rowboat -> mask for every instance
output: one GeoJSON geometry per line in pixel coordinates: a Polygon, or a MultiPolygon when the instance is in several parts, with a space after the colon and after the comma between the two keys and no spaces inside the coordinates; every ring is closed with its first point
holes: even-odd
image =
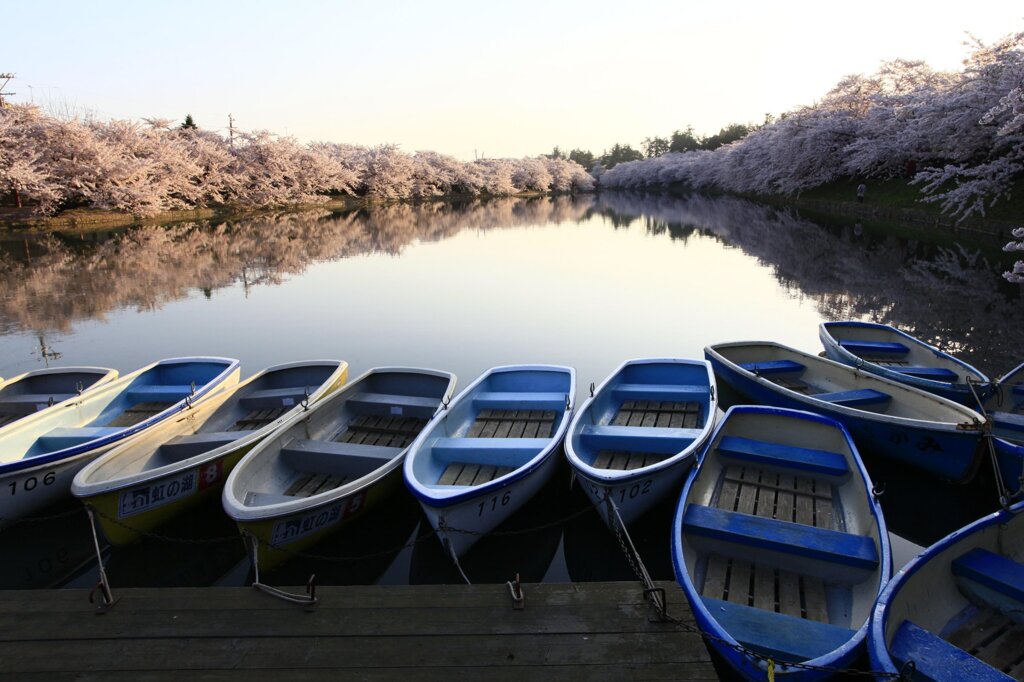
{"type": "Polygon", "coordinates": [[[1011,493],[1024,491],[1024,365],[1023,363],[997,381],[997,388],[985,403],[985,410],[990,422],[995,450],[1002,477],[1011,493]]]}
{"type": "Polygon", "coordinates": [[[837,421],[812,413],[758,406],[736,406],[729,409],[684,487],[673,522],[672,549],[674,570],[700,629],[721,657],[745,679],[764,680],[772,660],[776,678],[811,680],[826,677],[825,671],[792,667],[793,663],[816,667],[847,668],[862,654],[873,605],[891,573],[891,554],[884,519],[872,492],[871,482],[849,434],[837,421]]]}
{"type": "Polygon", "coordinates": [[[848,429],[862,451],[898,459],[947,480],[961,482],[972,478],[981,460],[983,419],[979,413],[955,402],[855,368],[772,342],[750,341],[710,345],[704,350],[717,376],[756,403],[821,413],[836,419],[848,429]]]}
{"type": "Polygon", "coordinates": [[[216,391],[237,384],[239,376],[239,362],[233,359],[210,357],[187,357],[161,360],[84,393],[80,396],[28,416],[0,430],[0,520],[24,517],[67,495],[73,478],[83,466],[121,442],[196,404],[216,391]]]}
{"type": "Polygon", "coordinates": [[[959,682],[966,680],[1001,681],[1024,680],[1024,508],[1018,505],[977,520],[929,547],[900,571],[880,596],[872,617],[868,649],[873,669],[891,673],[910,672],[908,679],[959,682]]]}
{"type": "Polygon", "coordinates": [[[97,367],[61,367],[29,371],[5,380],[0,379],[0,429],[30,415],[76,397],[91,388],[98,387],[117,378],[118,374],[117,370],[97,367]]]}
{"type": "Polygon", "coordinates": [[[714,375],[707,361],[678,359],[641,359],[626,361],[610,375],[576,413],[570,425],[565,448],[566,456],[581,486],[607,524],[616,523],[616,511],[623,523],[629,524],[666,496],[677,491],[713,430],[717,409],[714,375]]]}
{"type": "Polygon", "coordinates": [[[348,363],[325,360],[278,365],[262,371],[234,387],[220,392],[183,413],[165,421],[87,464],[73,479],[71,493],[96,510],[98,523],[108,541],[115,545],[128,544],[188,508],[213,495],[219,495],[225,479],[243,455],[290,417],[303,411],[344,384],[347,376],[348,363]]]}
{"type": "Polygon", "coordinates": [[[244,457],[229,475],[222,496],[223,507],[245,536],[256,539],[259,567],[270,569],[381,503],[400,484],[398,471],[411,442],[450,398],[456,381],[454,374],[428,369],[388,367],[373,369],[304,412],[292,416],[244,457]]]}
{"type": "Polygon", "coordinates": [[[404,466],[404,481],[420,503],[430,523],[450,555],[456,558],[466,553],[483,534],[488,533],[529,500],[551,477],[560,461],[552,454],[561,444],[568,427],[575,396],[575,369],[548,365],[515,365],[491,368],[468,387],[423,431],[411,447],[404,466]]]}
{"type": "Polygon", "coordinates": [[[979,398],[985,398],[992,390],[992,384],[986,376],[974,367],[892,326],[877,323],[853,321],[823,322],[819,327],[819,336],[827,356],[831,359],[949,399],[973,408],[977,407],[979,398]]]}

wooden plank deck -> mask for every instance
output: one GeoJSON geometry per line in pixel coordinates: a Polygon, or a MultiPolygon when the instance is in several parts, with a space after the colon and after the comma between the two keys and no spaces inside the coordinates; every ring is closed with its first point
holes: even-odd
{"type": "MultiPolygon", "coordinates": [[[[114,589],[119,600],[111,611],[97,616],[84,591],[0,591],[0,652],[5,678],[37,680],[82,680],[221,679],[253,681],[288,679],[432,680],[455,679],[521,680],[525,679],[718,680],[703,640],[673,625],[652,620],[653,611],[643,599],[639,583],[524,584],[525,609],[514,610],[506,585],[361,586],[320,588],[321,605],[310,611],[247,588],[114,589]]],[[[693,622],[679,587],[664,581],[671,614],[685,622],[693,622]]]]}

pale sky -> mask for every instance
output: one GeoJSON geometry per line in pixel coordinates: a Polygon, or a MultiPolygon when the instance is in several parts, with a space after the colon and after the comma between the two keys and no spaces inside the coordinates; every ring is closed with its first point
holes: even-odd
{"type": "Polygon", "coordinates": [[[923,59],[936,68],[958,69],[968,51],[963,44],[968,32],[987,42],[1024,28],[1024,5],[1011,1],[909,2],[808,2],[558,1],[332,2],[309,0],[218,2],[8,0],[0,4],[0,72],[16,72],[13,101],[92,110],[99,117],[180,119],[190,112],[201,127],[226,130],[229,112],[242,129],[265,129],[299,138],[369,145],[394,142],[406,151],[433,150],[464,158],[538,155],[554,147],[588,149],[598,154],[618,142],[638,146],[642,139],[690,126],[707,135],[732,122],[756,122],[819,98],[847,73],[872,73],[884,59],[923,59]]]}

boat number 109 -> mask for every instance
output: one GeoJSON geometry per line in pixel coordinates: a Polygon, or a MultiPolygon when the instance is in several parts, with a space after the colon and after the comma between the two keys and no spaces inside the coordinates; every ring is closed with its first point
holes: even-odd
{"type": "Polygon", "coordinates": [[[40,485],[47,486],[52,485],[56,479],[56,473],[52,471],[46,473],[41,479],[35,476],[30,476],[20,481],[13,481],[8,484],[11,495],[15,495],[19,490],[19,482],[21,491],[26,492],[31,492],[40,485]]]}
{"type": "Polygon", "coordinates": [[[511,491],[506,490],[500,497],[496,495],[488,500],[486,499],[482,501],[478,504],[478,516],[482,516],[485,511],[494,511],[499,507],[504,507],[511,501],[511,491]]]}

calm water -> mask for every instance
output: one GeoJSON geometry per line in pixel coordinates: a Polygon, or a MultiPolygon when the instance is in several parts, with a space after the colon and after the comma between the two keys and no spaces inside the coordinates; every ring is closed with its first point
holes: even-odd
{"type": "MultiPolygon", "coordinates": [[[[817,353],[817,324],[826,319],[863,318],[892,323],[955,352],[995,376],[1017,364],[1024,331],[1019,323],[1020,291],[1001,281],[998,246],[964,248],[941,236],[938,243],[897,236],[873,226],[815,224],[796,213],[731,198],[674,198],[608,194],[594,197],[496,201],[458,205],[391,206],[346,213],[315,211],[218,224],[194,223],[106,232],[0,236],[0,376],[53,364],[95,364],[127,371],[162,357],[203,354],[240,358],[244,377],[268,365],[309,358],[344,358],[353,378],[372,366],[404,364],[451,370],[466,384],[489,366],[527,361],[576,366],[581,391],[628,358],[646,356],[701,357],[704,345],[723,340],[772,339],[817,353]]],[[[570,487],[567,472],[510,522],[504,530],[530,529],[574,514],[572,521],[533,532],[487,538],[467,558],[464,566],[474,582],[502,581],[519,571],[525,580],[629,579],[633,576],[613,538],[570,487]]],[[[312,551],[325,557],[282,569],[276,579],[295,583],[315,569],[321,582],[385,583],[459,581],[434,541],[414,542],[424,532],[414,500],[401,493],[391,507],[312,551]]],[[[108,555],[113,584],[240,584],[247,578],[243,552],[231,526],[213,505],[166,529],[167,536],[210,542],[182,544],[153,540],[108,555]]],[[[884,502],[891,531],[916,543],[928,543],[991,508],[994,493],[982,482],[966,487],[942,486],[866,455],[873,477],[886,483],[884,502]],[[950,500],[938,514],[924,507],[937,492],[950,500]]],[[[0,533],[6,555],[16,557],[0,568],[0,588],[91,583],[88,530],[82,516],[26,525],[0,533]]],[[[655,577],[671,578],[668,545],[669,503],[639,524],[634,536],[655,577]]],[[[915,546],[897,537],[897,562],[912,556],[915,546]]]]}

